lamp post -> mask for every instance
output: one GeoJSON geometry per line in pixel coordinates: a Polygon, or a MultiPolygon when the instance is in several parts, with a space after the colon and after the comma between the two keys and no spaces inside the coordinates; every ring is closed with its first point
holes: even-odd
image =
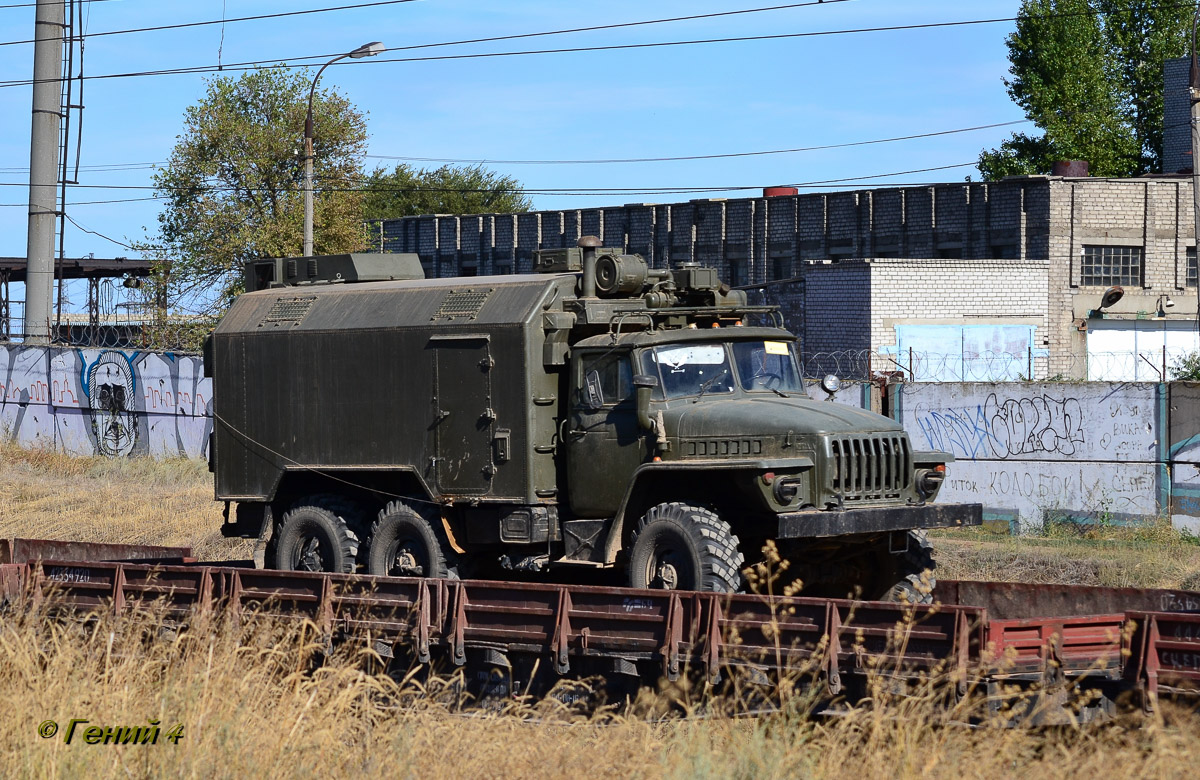
{"type": "Polygon", "coordinates": [[[332,64],[344,58],[357,59],[376,55],[386,50],[385,45],[378,41],[365,44],[347,53],[335,57],[326,63],[318,70],[311,86],[304,129],[305,153],[304,182],[304,223],[303,256],[311,256],[313,252],[313,100],[317,83],[323,71],[332,64]]]}

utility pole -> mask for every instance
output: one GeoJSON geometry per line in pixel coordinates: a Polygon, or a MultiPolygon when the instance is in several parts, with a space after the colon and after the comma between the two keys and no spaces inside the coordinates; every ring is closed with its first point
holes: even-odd
{"type": "Polygon", "coordinates": [[[50,339],[50,322],[54,277],[54,234],[58,209],[56,190],[58,175],[58,151],[61,117],[60,108],[62,41],[65,24],[65,0],[37,0],[36,9],[32,109],[27,257],[24,333],[26,342],[47,344],[50,339]]]}

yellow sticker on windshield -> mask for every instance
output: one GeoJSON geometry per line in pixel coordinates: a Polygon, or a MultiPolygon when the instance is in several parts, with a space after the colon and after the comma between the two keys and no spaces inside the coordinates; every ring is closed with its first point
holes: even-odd
{"type": "Polygon", "coordinates": [[[789,355],[787,344],[784,342],[770,341],[765,341],[765,353],[771,355],[789,355]]]}

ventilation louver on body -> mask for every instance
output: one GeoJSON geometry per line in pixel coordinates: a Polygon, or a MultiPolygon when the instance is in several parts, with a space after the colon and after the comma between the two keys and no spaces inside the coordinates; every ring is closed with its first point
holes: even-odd
{"type": "Polygon", "coordinates": [[[485,302],[493,291],[493,288],[480,289],[452,290],[448,292],[431,320],[437,321],[472,320],[476,318],[485,302]]]}
{"type": "Polygon", "coordinates": [[[310,310],[314,301],[316,300],[315,296],[307,297],[293,297],[277,299],[259,324],[259,327],[291,327],[298,326],[310,310]]]}

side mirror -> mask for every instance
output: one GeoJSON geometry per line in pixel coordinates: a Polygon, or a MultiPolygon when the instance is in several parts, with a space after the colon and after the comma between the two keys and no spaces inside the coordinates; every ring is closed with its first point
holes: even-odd
{"type": "Polygon", "coordinates": [[[598,409],[602,407],[604,403],[603,394],[599,372],[596,370],[591,370],[585,374],[585,401],[587,406],[592,409],[598,409]]]}
{"type": "Polygon", "coordinates": [[[639,374],[632,377],[632,382],[636,390],[636,406],[639,425],[646,430],[655,431],[654,423],[650,416],[649,407],[652,391],[659,386],[658,378],[652,375],[639,374]]]}

